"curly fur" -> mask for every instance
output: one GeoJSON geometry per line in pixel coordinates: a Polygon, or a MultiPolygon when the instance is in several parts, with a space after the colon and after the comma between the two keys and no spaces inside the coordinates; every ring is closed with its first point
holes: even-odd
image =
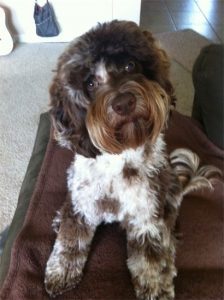
{"type": "Polygon", "coordinates": [[[141,31],[135,23],[122,21],[114,21],[110,23],[105,23],[91,30],[73,42],[59,59],[55,77],[50,89],[51,101],[51,114],[53,118],[56,138],[62,146],[74,149],[78,153],[88,157],[95,157],[99,152],[97,148],[93,145],[86,127],[85,119],[89,105],[91,100],[86,89],[85,80],[94,72],[96,64],[103,58],[108,64],[116,58],[116,68],[113,66],[115,72],[119,75],[119,69],[125,61],[131,58],[137,61],[143,75],[152,81],[157,82],[167,95],[170,103],[174,104],[175,102],[172,85],[168,77],[169,71],[169,62],[167,56],[163,50],[158,47],[153,37],[149,32],[141,31]]]}
{"type": "Polygon", "coordinates": [[[217,170],[209,167],[198,169],[199,159],[191,151],[181,149],[173,153],[168,159],[163,134],[171,108],[175,103],[174,91],[169,79],[169,61],[164,51],[158,47],[150,32],[142,31],[135,23],[122,21],[113,21],[99,25],[71,43],[67,50],[59,58],[56,74],[50,89],[51,101],[51,112],[56,138],[61,145],[76,151],[75,158],[68,171],[68,198],[53,222],[57,237],[46,267],[45,280],[45,287],[50,296],[54,296],[76,286],[81,280],[95,230],[100,223],[119,221],[127,234],[127,264],[130,271],[137,298],[147,300],[174,300],[174,289],[173,280],[176,275],[175,260],[176,242],[174,233],[176,220],[183,195],[190,191],[211,185],[207,177],[215,174],[217,170]]]}

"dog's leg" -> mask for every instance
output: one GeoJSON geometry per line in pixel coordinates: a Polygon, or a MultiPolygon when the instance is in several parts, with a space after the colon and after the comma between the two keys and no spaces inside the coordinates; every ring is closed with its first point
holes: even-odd
{"type": "Polygon", "coordinates": [[[176,275],[176,269],[174,264],[175,254],[175,245],[174,238],[170,235],[166,229],[161,230],[156,228],[156,226],[142,232],[144,226],[143,223],[141,229],[132,227],[127,228],[128,256],[127,264],[131,274],[137,298],[147,300],[169,300],[174,299],[174,290],[173,279],[176,275]]]}
{"type": "Polygon", "coordinates": [[[72,288],[75,287],[82,277],[83,270],[88,254],[91,242],[95,231],[95,227],[87,223],[84,217],[79,214],[73,214],[72,208],[70,204],[67,203],[62,209],[59,215],[56,219],[57,227],[57,237],[51,254],[47,263],[45,275],[45,287],[50,296],[54,296],[72,288]]]}

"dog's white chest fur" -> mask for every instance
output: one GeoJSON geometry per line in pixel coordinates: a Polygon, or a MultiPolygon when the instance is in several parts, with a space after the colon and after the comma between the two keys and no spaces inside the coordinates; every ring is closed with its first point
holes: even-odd
{"type": "Polygon", "coordinates": [[[148,154],[146,150],[146,145],[140,147],[134,150],[132,149],[124,151],[120,154],[116,155],[105,153],[95,158],[97,159],[87,158],[80,155],[76,155],[75,159],[68,171],[68,187],[71,194],[72,202],[74,211],[79,213],[84,216],[92,224],[98,224],[103,221],[110,222],[123,220],[128,216],[134,216],[136,211],[141,212],[144,224],[144,218],[150,222],[150,218],[154,215],[157,203],[157,196],[155,190],[152,190],[149,183],[149,178],[153,178],[166,163],[166,160],[162,154],[164,147],[162,136],[160,136],[155,144],[148,154]]]}

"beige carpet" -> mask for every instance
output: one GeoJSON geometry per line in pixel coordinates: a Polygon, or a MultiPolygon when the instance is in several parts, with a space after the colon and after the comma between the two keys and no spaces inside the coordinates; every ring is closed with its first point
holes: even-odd
{"type": "MultiPolygon", "coordinates": [[[[52,70],[55,67],[57,58],[67,45],[62,43],[48,44],[22,44],[16,47],[10,55],[5,57],[0,57],[0,233],[11,222],[17,203],[18,196],[20,188],[29,160],[34,142],[40,114],[48,109],[48,87],[52,77],[52,70]]],[[[186,30],[184,31],[160,34],[156,35],[159,40],[172,59],[171,77],[176,90],[178,101],[177,110],[190,116],[193,96],[193,88],[191,78],[191,73],[193,62],[199,53],[201,48],[209,43],[209,41],[192,30],[186,30]]]]}

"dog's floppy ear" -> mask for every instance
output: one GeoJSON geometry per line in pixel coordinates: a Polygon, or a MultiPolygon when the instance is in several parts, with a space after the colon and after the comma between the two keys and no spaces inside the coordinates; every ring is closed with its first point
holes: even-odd
{"type": "Polygon", "coordinates": [[[52,83],[50,87],[50,113],[52,118],[54,130],[54,134],[55,138],[61,146],[71,149],[87,157],[95,157],[99,152],[93,145],[90,140],[87,129],[85,124],[86,108],[79,104],[82,96],[78,91],[70,90],[66,83],[63,82],[60,75],[58,73],[54,78],[52,83]],[[75,98],[79,98],[77,102],[75,98]]]}
{"type": "MultiPolygon", "coordinates": [[[[176,98],[174,94],[174,89],[172,84],[169,78],[170,64],[170,62],[167,54],[164,50],[159,47],[158,43],[155,39],[151,33],[151,32],[145,30],[144,29],[143,34],[147,40],[149,49],[154,53],[155,58],[153,59],[155,64],[157,66],[152,68],[157,71],[155,75],[156,79],[164,89],[170,97],[170,104],[175,107],[176,99],[176,98]]],[[[147,63],[145,66],[146,66],[147,69],[147,63]]]]}

